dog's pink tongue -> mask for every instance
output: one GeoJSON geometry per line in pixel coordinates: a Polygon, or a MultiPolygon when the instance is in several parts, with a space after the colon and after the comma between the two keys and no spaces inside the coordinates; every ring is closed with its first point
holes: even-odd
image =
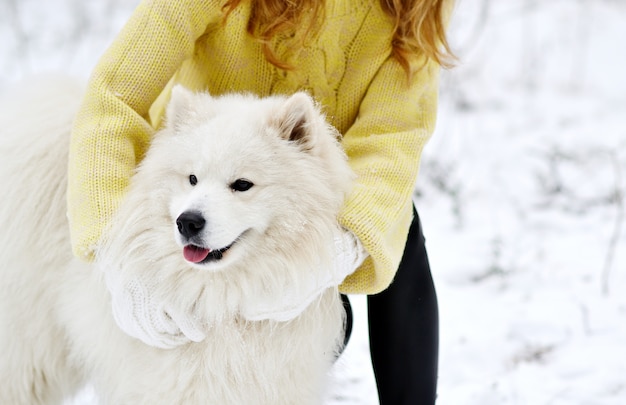
{"type": "Polygon", "coordinates": [[[211,250],[191,245],[184,246],[183,252],[185,259],[189,261],[194,263],[198,263],[204,260],[209,254],[211,250]]]}

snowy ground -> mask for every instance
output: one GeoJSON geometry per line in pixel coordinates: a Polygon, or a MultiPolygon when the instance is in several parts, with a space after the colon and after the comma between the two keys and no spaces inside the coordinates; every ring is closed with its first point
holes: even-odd
{"type": "MultiPolygon", "coordinates": [[[[438,130],[426,151],[415,195],[424,226],[440,303],[441,321],[440,405],[622,405],[626,403],[626,232],[624,228],[626,169],[626,3],[619,0],[555,0],[547,3],[529,0],[459,0],[451,29],[454,46],[461,58],[457,68],[443,74],[438,130]]],[[[117,0],[108,2],[0,0],[0,88],[40,70],[60,69],[85,77],[106,45],[130,11],[134,2],[117,0]]],[[[355,296],[356,324],[352,342],[335,370],[336,379],[329,405],[369,405],[378,403],[368,355],[364,300],[355,296]]],[[[74,404],[91,403],[88,390],[74,404]]]]}
{"type": "Polygon", "coordinates": [[[617,1],[517,1],[483,2],[484,10],[468,0],[460,3],[452,29],[462,60],[458,69],[445,75],[438,131],[427,151],[418,185],[418,202],[428,239],[428,246],[439,291],[442,323],[440,405],[543,404],[626,404],[626,232],[624,228],[624,190],[626,175],[626,44],[626,3],[617,1]]]}

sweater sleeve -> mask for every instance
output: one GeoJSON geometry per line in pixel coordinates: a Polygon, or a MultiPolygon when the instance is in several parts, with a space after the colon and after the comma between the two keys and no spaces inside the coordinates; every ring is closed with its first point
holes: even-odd
{"type": "Polygon", "coordinates": [[[102,232],[122,198],[136,166],[141,160],[154,131],[148,120],[148,113],[151,105],[183,62],[192,55],[197,38],[203,34],[210,23],[221,19],[220,8],[217,1],[167,0],[147,0],[139,5],[119,35],[102,57],[93,71],[72,129],[68,173],[68,214],[73,251],[76,256],[85,260],[93,259],[94,250],[102,232]]]}
{"type": "Polygon", "coordinates": [[[346,279],[339,289],[344,293],[361,293],[372,294],[384,290],[392,281],[403,253],[412,216],[412,195],[418,171],[422,149],[434,130],[437,104],[439,67],[434,61],[426,64],[408,84],[404,71],[395,60],[389,59],[383,64],[373,80],[361,104],[356,121],[344,135],[343,144],[351,165],[358,177],[356,187],[348,198],[340,215],[340,222],[359,237],[370,256],[360,268],[346,279]]]}

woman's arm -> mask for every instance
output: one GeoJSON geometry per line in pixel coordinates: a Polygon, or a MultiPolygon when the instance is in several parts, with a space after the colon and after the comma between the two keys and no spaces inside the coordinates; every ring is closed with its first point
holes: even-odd
{"type": "Polygon", "coordinates": [[[392,281],[402,256],[412,215],[412,195],[418,171],[422,149],[434,130],[435,125],[438,88],[439,67],[434,61],[427,64],[408,82],[404,71],[396,61],[390,58],[383,64],[373,80],[361,104],[357,119],[343,137],[343,145],[358,179],[354,191],[349,197],[340,216],[341,224],[355,233],[360,239],[370,256],[357,271],[346,278],[340,289],[343,293],[377,293],[386,288],[392,281]]]}
{"type": "Polygon", "coordinates": [[[123,196],[131,176],[146,150],[154,131],[148,120],[148,109],[183,62],[192,55],[197,38],[203,34],[210,23],[221,21],[220,6],[216,0],[203,1],[181,0],[142,1],[122,31],[99,61],[91,76],[84,99],[76,118],[73,128],[70,149],[68,193],[68,214],[74,254],[85,261],[93,259],[94,250],[102,232],[123,196]]]}

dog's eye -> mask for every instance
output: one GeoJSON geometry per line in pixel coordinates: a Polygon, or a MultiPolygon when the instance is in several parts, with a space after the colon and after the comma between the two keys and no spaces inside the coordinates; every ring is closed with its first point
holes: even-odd
{"type": "Polygon", "coordinates": [[[233,191],[238,191],[243,192],[248,190],[255,185],[251,182],[247,180],[243,179],[239,179],[235,181],[230,185],[230,186],[233,191]]]}
{"type": "Polygon", "coordinates": [[[193,186],[195,186],[196,185],[198,181],[197,177],[193,174],[192,174],[190,175],[189,176],[189,183],[193,186]]]}

